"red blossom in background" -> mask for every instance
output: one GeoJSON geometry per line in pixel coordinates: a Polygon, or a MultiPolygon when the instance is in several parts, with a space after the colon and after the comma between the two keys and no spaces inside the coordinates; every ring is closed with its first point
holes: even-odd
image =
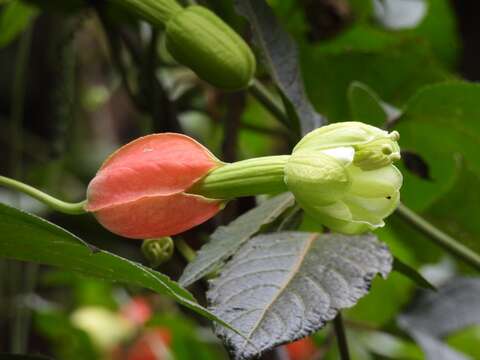
{"type": "Polygon", "coordinates": [[[153,312],[152,308],[146,297],[138,296],[133,298],[121,308],[120,312],[122,316],[128,320],[132,323],[136,325],[141,326],[147,321],[151,318],[153,312]]]}
{"type": "Polygon", "coordinates": [[[169,347],[172,340],[170,331],[165,328],[153,328],[145,331],[127,351],[126,360],[170,360],[173,358],[170,354],[169,347]]]}
{"type": "Polygon", "coordinates": [[[312,359],[317,352],[317,348],[313,340],[309,337],[304,338],[291,343],[284,346],[288,354],[290,360],[308,360],[312,359]]]}
{"type": "Polygon", "coordinates": [[[222,202],[191,194],[184,193],[212,169],[222,164],[210,151],[188,136],[172,133],[150,135],[137,139],[122,147],[114,153],[105,161],[87,188],[87,210],[93,213],[101,224],[112,232],[125,237],[140,239],[160,237],[181,233],[213,217],[222,208],[222,202]]]}

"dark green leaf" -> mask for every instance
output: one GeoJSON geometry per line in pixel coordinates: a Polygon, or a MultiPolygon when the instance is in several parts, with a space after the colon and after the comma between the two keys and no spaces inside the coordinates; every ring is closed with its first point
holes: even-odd
{"type": "Polygon", "coordinates": [[[0,241],[0,257],[38,263],[55,266],[65,269],[79,272],[111,281],[116,281],[148,288],[156,292],[170,296],[179,303],[193,310],[203,316],[211,320],[222,322],[221,320],[197,303],[193,296],[185,289],[165,275],[136,263],[104,251],[92,251],[81,239],[61,228],[47,221],[35,216],[4,205],[0,203],[0,231],[2,237],[0,241]]]}
{"type": "Polygon", "coordinates": [[[351,307],[364,295],[369,291],[371,281],[378,272],[385,278],[391,269],[392,258],[387,248],[372,235],[356,236],[346,236],[335,234],[321,234],[301,232],[282,232],[273,234],[257,236],[245,244],[222,270],[220,277],[212,281],[207,296],[212,312],[229,320],[244,333],[251,342],[250,344],[230,331],[222,327],[216,327],[216,333],[228,343],[237,359],[249,358],[280,344],[298,339],[317,331],[328,321],[335,317],[339,309],[351,307]]]}
{"type": "Polygon", "coordinates": [[[381,101],[377,94],[371,90],[368,86],[359,82],[353,82],[348,89],[348,97],[352,120],[363,122],[379,127],[384,127],[389,120],[399,116],[399,111],[391,106],[381,101]]]}
{"type": "Polygon", "coordinates": [[[201,248],[194,260],[187,265],[179,281],[181,285],[187,286],[200,279],[209,273],[218,269],[231,256],[252,236],[259,231],[262,226],[272,222],[286,210],[294,204],[294,199],[291,193],[284,193],[265,201],[257,207],[242,215],[236,219],[227,226],[221,226],[212,234],[208,243],[201,248]]]}
{"type": "Polygon", "coordinates": [[[298,59],[298,51],[295,43],[286,31],[281,27],[272,10],[264,0],[235,0],[236,8],[238,12],[249,20],[255,37],[255,41],[261,53],[261,55],[273,79],[287,100],[286,109],[300,121],[302,133],[306,133],[320,126],[325,123],[325,119],[314,110],[305,92],[298,59]]]}
{"type": "Polygon", "coordinates": [[[408,171],[403,171],[404,183],[402,190],[402,199],[410,207],[417,211],[421,211],[426,218],[474,250],[480,253],[480,244],[477,239],[480,234],[480,224],[472,219],[472,215],[480,210],[479,206],[480,164],[478,160],[478,150],[480,146],[480,124],[477,120],[480,116],[480,85],[463,82],[453,82],[426,87],[409,101],[396,127],[401,135],[400,143],[403,150],[411,151],[421,157],[428,167],[429,179],[423,179],[408,171]]]}
{"type": "Polygon", "coordinates": [[[408,278],[413,281],[419,286],[423,288],[432,290],[436,290],[436,287],[433,285],[426,279],[416,270],[403,262],[396,257],[394,257],[393,270],[398,272],[402,274],[408,278]]]}
{"type": "Polygon", "coordinates": [[[400,142],[403,150],[410,150],[415,152],[428,164],[432,181],[427,181],[405,172],[404,185],[402,192],[403,201],[409,206],[416,210],[424,210],[443,194],[450,190],[455,183],[461,165],[460,160],[462,156],[468,166],[476,175],[480,175],[480,163],[478,159],[478,149],[480,145],[480,124],[477,120],[480,116],[480,85],[462,82],[452,82],[425,87],[408,102],[396,128],[401,134],[400,142]]]}
{"type": "Polygon", "coordinates": [[[302,68],[305,74],[313,74],[305,78],[305,83],[308,94],[315,107],[331,121],[346,121],[349,117],[349,109],[346,95],[348,88],[353,81],[360,81],[376,91],[383,100],[398,107],[403,105],[421,86],[447,80],[452,78],[436,60],[427,44],[416,38],[390,44],[375,44],[366,49],[356,49],[354,45],[345,47],[321,46],[311,46],[305,45],[301,47],[302,68]]]}
{"type": "Polygon", "coordinates": [[[29,26],[37,14],[38,12],[36,8],[17,0],[14,0],[7,4],[3,9],[0,16],[0,48],[4,47],[10,43],[29,26]]]}

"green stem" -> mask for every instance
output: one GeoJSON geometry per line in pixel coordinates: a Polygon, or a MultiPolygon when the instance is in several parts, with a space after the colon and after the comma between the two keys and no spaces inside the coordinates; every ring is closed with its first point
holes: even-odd
{"type": "Polygon", "coordinates": [[[250,93],[273,115],[288,129],[291,128],[290,122],[282,105],[276,100],[268,89],[260,82],[256,79],[254,79],[251,84],[249,88],[250,93]]]}
{"type": "Polygon", "coordinates": [[[86,203],[86,200],[76,203],[71,203],[62,201],[39,190],[33,187],[26,184],[10,178],[2,176],[0,176],[0,184],[8,188],[19,191],[28,195],[38,200],[53,209],[60,212],[73,215],[87,213],[84,207],[86,203]]]}
{"type": "MultiPolygon", "coordinates": [[[[16,56],[16,63],[12,91],[11,131],[10,135],[12,148],[11,159],[12,176],[19,178],[22,176],[22,155],[23,141],[22,124],[24,117],[26,85],[29,57],[30,53],[32,36],[32,29],[30,26],[22,35],[19,44],[16,56]]],[[[23,305],[12,301],[10,309],[12,311],[11,334],[11,351],[14,353],[26,353],[28,335],[28,331],[25,325],[25,309],[23,305]]],[[[10,299],[17,298],[23,295],[21,289],[23,285],[22,272],[23,264],[19,262],[12,262],[8,272],[10,283],[10,299]]],[[[14,204],[18,204],[20,200],[17,193],[14,199],[14,204]]]]}
{"type": "Polygon", "coordinates": [[[401,203],[395,212],[411,225],[421,232],[426,235],[437,244],[449,252],[479,271],[480,271],[480,256],[447,234],[443,232],[430,223],[410,209],[401,203]]]}
{"type": "Polygon", "coordinates": [[[183,9],[175,0],[109,0],[119,4],[130,10],[154,25],[162,25],[168,21],[172,17],[183,9]]]}
{"type": "Polygon", "coordinates": [[[193,261],[196,256],[196,252],[181,238],[176,238],[174,241],[176,249],[180,252],[187,262],[189,262],[193,261]]]}
{"type": "Polygon", "coordinates": [[[345,331],[341,314],[339,311],[338,313],[334,320],[334,325],[337,341],[338,346],[339,348],[340,356],[341,360],[350,360],[350,358],[347,340],[345,331]]]}
{"type": "Polygon", "coordinates": [[[215,199],[230,199],[238,197],[262,194],[270,194],[279,193],[287,190],[284,180],[284,167],[289,157],[288,155],[282,155],[278,156],[272,156],[249,159],[221,166],[213,170],[199,182],[187,192],[215,199]]]}

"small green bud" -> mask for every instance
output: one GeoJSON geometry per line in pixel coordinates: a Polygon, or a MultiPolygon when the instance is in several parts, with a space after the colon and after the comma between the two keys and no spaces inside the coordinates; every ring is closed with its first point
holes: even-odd
{"type": "Polygon", "coordinates": [[[154,25],[162,25],[177,14],[183,10],[182,6],[178,4],[176,0],[110,0],[110,2],[115,3],[132,12],[154,25]]]}
{"type": "Polygon", "coordinates": [[[240,36],[215,14],[203,6],[191,6],[172,17],[166,24],[166,46],[173,57],[180,63],[192,69],[199,77],[217,87],[228,90],[235,90],[247,87],[250,83],[254,75],[256,66],[255,58],[248,46],[240,36]]]}
{"type": "Polygon", "coordinates": [[[149,262],[152,267],[157,267],[166,262],[172,257],[174,250],[174,244],[172,238],[168,236],[155,239],[147,239],[143,241],[141,248],[142,252],[144,256],[149,262]]]}

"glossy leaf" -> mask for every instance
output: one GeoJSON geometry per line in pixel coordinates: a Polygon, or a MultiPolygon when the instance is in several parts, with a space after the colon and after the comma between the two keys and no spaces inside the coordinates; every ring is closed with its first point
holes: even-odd
{"type": "Polygon", "coordinates": [[[236,359],[244,359],[252,357],[277,345],[299,339],[318,330],[328,321],[335,317],[339,309],[351,307],[364,295],[369,291],[370,282],[378,272],[385,278],[391,269],[392,258],[387,248],[372,235],[350,236],[296,232],[281,232],[276,234],[260,235],[252,239],[242,247],[222,270],[220,276],[211,282],[211,287],[207,294],[210,306],[214,313],[229,320],[246,335],[250,343],[222,327],[216,327],[216,333],[232,348],[236,359]]]}
{"type": "Polygon", "coordinates": [[[216,270],[246,242],[252,236],[259,231],[262,226],[272,222],[286,210],[294,204],[294,199],[291,193],[285,193],[262,202],[259,206],[240,216],[227,226],[221,226],[212,234],[208,243],[201,248],[194,260],[187,265],[179,281],[183,286],[187,286],[200,279],[209,273],[216,270]]]}
{"type": "Polygon", "coordinates": [[[192,295],[185,289],[165,275],[134,262],[102,250],[93,250],[80,239],[67,231],[47,221],[35,216],[4,205],[0,203],[0,231],[2,235],[0,242],[0,257],[56,266],[66,270],[70,270],[101,278],[105,280],[122,282],[128,284],[140,286],[171,297],[176,301],[205,317],[211,320],[223,322],[209,311],[198,304],[192,295]]]}

